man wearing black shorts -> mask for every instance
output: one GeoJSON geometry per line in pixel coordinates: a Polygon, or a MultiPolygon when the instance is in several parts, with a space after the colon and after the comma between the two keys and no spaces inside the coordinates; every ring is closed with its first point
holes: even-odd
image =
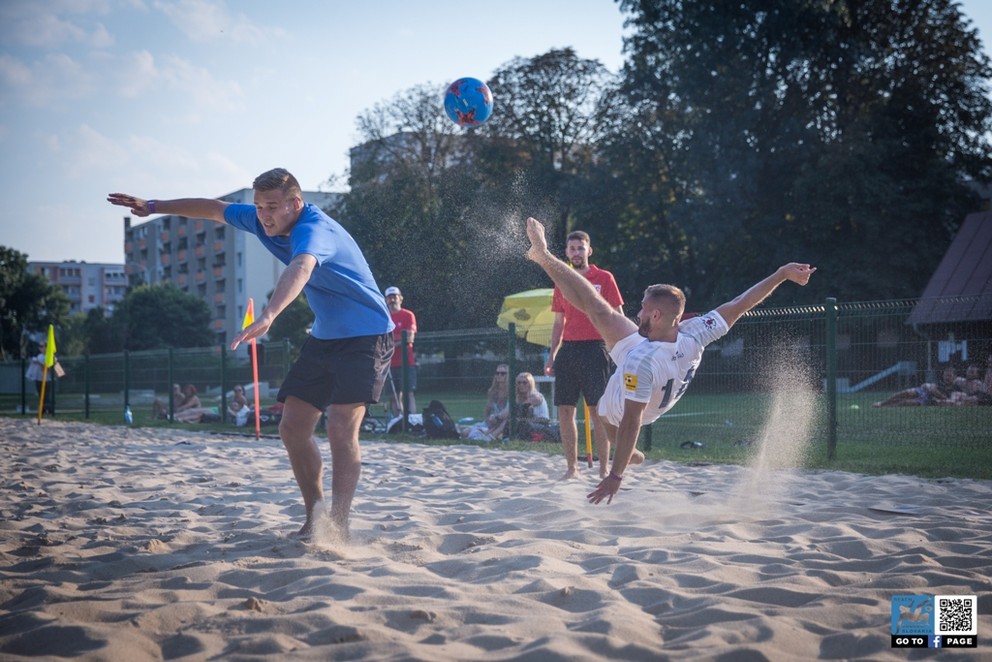
{"type": "MultiPolygon", "coordinates": [[[[595,433],[596,451],[599,457],[601,479],[609,472],[610,445],[604,426],[600,423],[597,406],[610,376],[610,359],[604,341],[587,316],[569,302],[555,286],[552,304],[555,319],[552,329],[551,346],[544,373],[555,376],[555,394],[554,403],[558,408],[562,447],[568,465],[563,479],[577,478],[578,472],[578,432],[576,420],[576,410],[580,395],[584,397],[595,433]]],[[[589,263],[592,250],[589,235],[581,230],[568,234],[566,245],[566,259],[574,269],[585,277],[616,311],[622,314],[623,301],[612,274],[589,263]]]]}
{"type": "Polygon", "coordinates": [[[280,388],[278,398],[284,405],[279,431],[304,501],[306,520],[297,535],[308,538],[314,531],[315,507],[324,500],[322,455],[312,433],[325,410],[332,462],[330,519],[340,535],[347,540],[350,507],[362,469],[358,432],[368,404],[379,400],[393,351],[392,322],[383,298],[360,248],[344,228],[314,205],[304,202],[298,180],[286,170],[278,167],[258,176],[253,183],[254,205],[228,203],[214,199],[145,200],[117,192],[107,198],[112,204],[128,207],[138,217],[164,213],[225,223],[254,235],[286,266],[261,314],[232,340],[232,350],[243,342],[265,335],[276,317],[303,292],[316,317],[310,335],[280,388]]]}

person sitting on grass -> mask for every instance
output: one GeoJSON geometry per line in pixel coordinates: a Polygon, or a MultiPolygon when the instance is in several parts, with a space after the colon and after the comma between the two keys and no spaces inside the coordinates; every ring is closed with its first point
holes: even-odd
{"type": "Polygon", "coordinates": [[[487,392],[487,401],[484,413],[483,421],[459,429],[460,436],[465,439],[484,441],[495,441],[503,437],[509,417],[508,364],[498,364],[491,385],[487,392]]]}
{"type": "Polygon", "coordinates": [[[987,392],[985,384],[982,379],[980,368],[976,363],[968,366],[964,377],[959,377],[954,380],[954,388],[945,404],[957,406],[965,406],[988,405],[992,404],[992,396],[987,392]]]}
{"type": "Polygon", "coordinates": [[[948,403],[955,388],[955,380],[956,374],[953,366],[948,366],[943,369],[941,381],[937,383],[924,383],[919,386],[906,389],[896,393],[886,399],[873,404],[875,408],[894,406],[927,406],[948,403]]]}
{"type": "MultiPolygon", "coordinates": [[[[153,402],[152,409],[153,418],[159,420],[165,420],[169,419],[170,410],[168,406],[160,399],[156,397],[153,402]]],[[[173,385],[171,396],[173,412],[178,411],[179,407],[185,398],[181,387],[178,383],[173,385]]]]}
{"type": "Polygon", "coordinates": [[[206,408],[202,407],[201,402],[197,395],[197,390],[194,385],[188,384],[185,389],[185,399],[175,411],[174,420],[185,423],[197,423],[204,422],[204,419],[215,420],[218,416],[217,412],[212,408],[206,408]]]}
{"type": "Polygon", "coordinates": [[[515,409],[517,427],[515,433],[515,438],[530,441],[560,441],[560,430],[557,425],[551,423],[547,401],[537,388],[534,376],[529,372],[521,372],[517,377],[515,383],[515,409]]]}
{"type": "Polygon", "coordinates": [[[233,389],[233,397],[231,402],[228,406],[228,413],[237,425],[244,425],[249,412],[249,408],[243,387],[239,385],[235,385],[233,389]]]}

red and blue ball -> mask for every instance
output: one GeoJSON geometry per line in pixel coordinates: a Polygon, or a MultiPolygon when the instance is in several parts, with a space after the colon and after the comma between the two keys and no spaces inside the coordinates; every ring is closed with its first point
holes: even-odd
{"type": "Polygon", "coordinates": [[[446,113],[451,120],[460,126],[467,127],[479,126],[489,119],[493,110],[493,98],[489,87],[481,80],[469,77],[463,77],[450,84],[444,95],[444,108],[446,113]]]}

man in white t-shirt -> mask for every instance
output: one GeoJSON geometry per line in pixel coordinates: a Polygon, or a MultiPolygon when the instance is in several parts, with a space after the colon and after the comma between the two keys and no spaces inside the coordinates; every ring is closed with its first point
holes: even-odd
{"type": "Polygon", "coordinates": [[[743,314],[763,301],[781,284],[788,280],[804,286],[816,269],[807,264],[791,263],[785,265],[734,299],[706,314],[681,322],[686,298],[680,289],[671,285],[651,285],[645,291],[637,324],[618,312],[582,277],[548,251],[544,227],[537,219],[527,218],[527,233],[532,245],[526,256],[542,268],[571,303],[585,313],[602,336],[617,368],[599,402],[599,413],[608,434],[616,445],[611,471],[587,497],[592,503],[611,502],[618,491],[627,465],[642,462],[644,457],[635,447],[640,427],[653,422],[672,407],[684,393],[700,362],[705,346],[723,336],[743,314]]]}

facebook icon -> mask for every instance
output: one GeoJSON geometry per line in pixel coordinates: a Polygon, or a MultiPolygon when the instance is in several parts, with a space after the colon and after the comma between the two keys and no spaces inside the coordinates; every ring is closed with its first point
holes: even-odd
{"type": "Polygon", "coordinates": [[[941,648],[941,635],[932,635],[931,637],[930,648],[941,648]]]}

